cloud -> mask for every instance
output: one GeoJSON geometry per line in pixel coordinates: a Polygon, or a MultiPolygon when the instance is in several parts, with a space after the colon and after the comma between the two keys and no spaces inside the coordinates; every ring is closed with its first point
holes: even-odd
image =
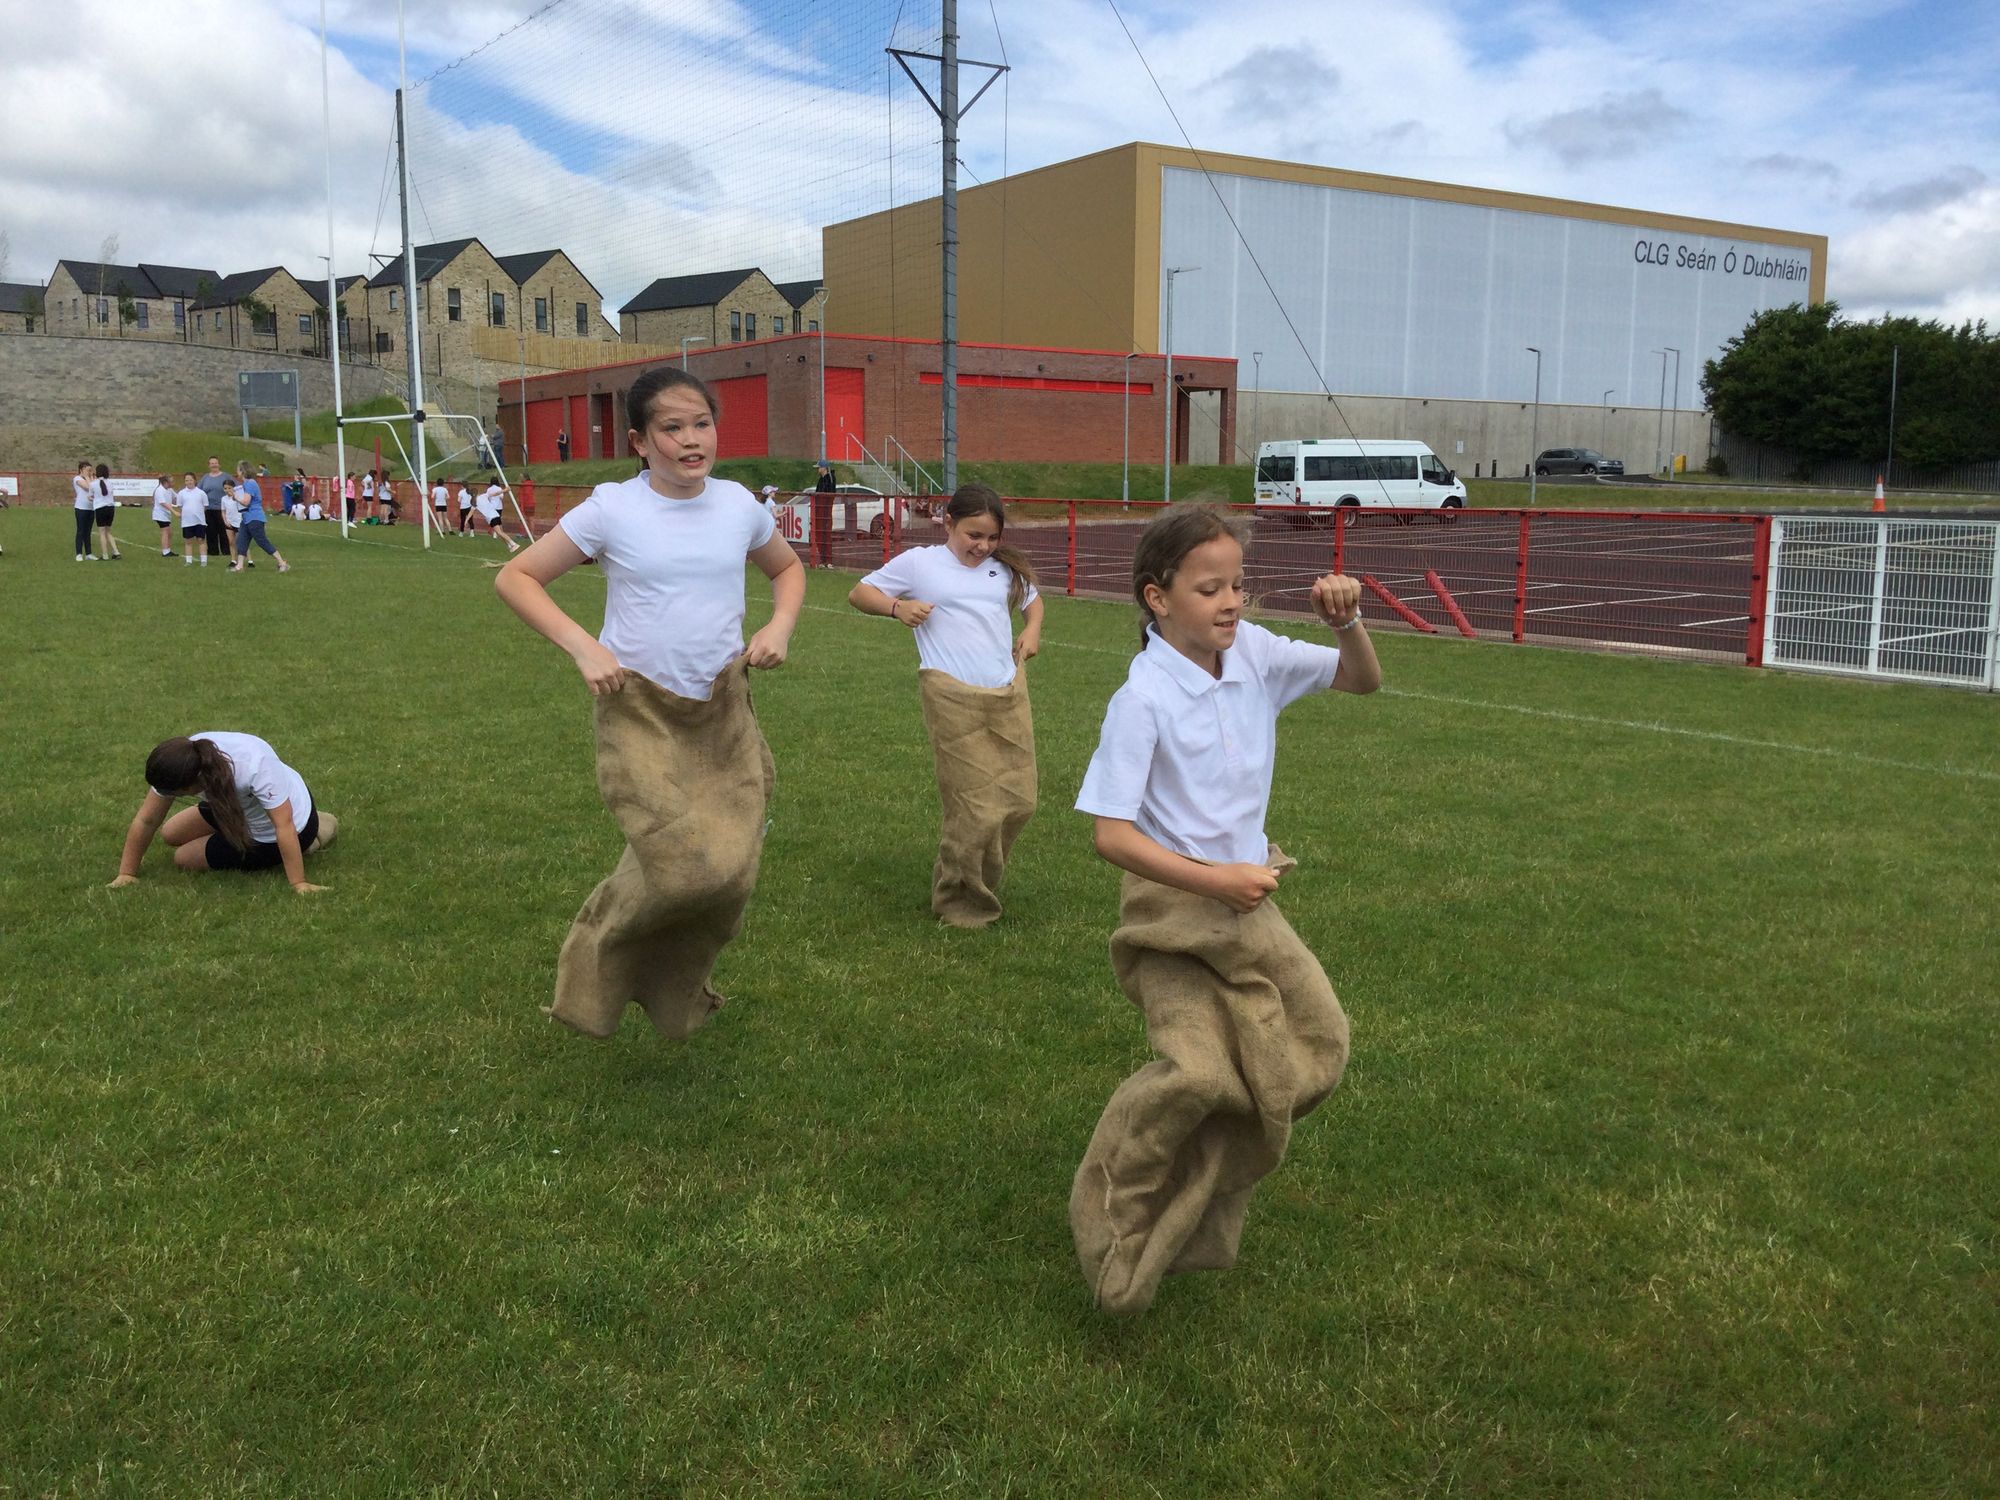
{"type": "Polygon", "coordinates": [[[1886,188],[1872,190],[1856,195],[1853,205],[1869,213],[1920,213],[1956,202],[1973,194],[1987,183],[1987,177],[1975,168],[1962,165],[1931,176],[1886,188]]]}
{"type": "Polygon", "coordinates": [[[1842,174],[1840,168],[1830,161],[1780,152],[1749,159],[1742,164],[1749,171],[1781,177],[1832,182],[1839,180],[1842,174]]]}
{"type": "Polygon", "coordinates": [[[1316,103],[1331,97],[1340,89],[1340,70],[1310,45],[1287,47],[1263,45],[1254,47],[1233,64],[1216,73],[1207,83],[1206,90],[1224,92],[1234,108],[1261,112],[1268,106],[1273,89],[1307,87],[1316,103]]]}
{"type": "Polygon", "coordinates": [[[1883,311],[1927,317],[1995,319],[2000,309],[2000,185],[1986,184],[1923,210],[1894,215],[1841,238],[1832,246],[1830,288],[1850,316],[1867,317],[1883,311]]]}
{"type": "Polygon", "coordinates": [[[1596,104],[1527,121],[1509,120],[1504,128],[1507,138],[1515,144],[1547,148],[1569,167],[1632,156],[1691,119],[1688,113],[1669,103],[1657,87],[1633,93],[1605,96],[1596,104]]]}

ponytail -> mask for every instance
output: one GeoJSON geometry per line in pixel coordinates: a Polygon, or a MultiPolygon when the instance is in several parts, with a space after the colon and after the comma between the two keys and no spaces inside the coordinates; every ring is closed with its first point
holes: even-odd
{"type": "Polygon", "coordinates": [[[226,754],[211,741],[180,736],[161,742],[149,755],[145,770],[148,785],[171,796],[198,789],[221,836],[239,851],[248,850],[250,839],[233,772],[233,766],[226,754]]]}
{"type": "MultiPolygon", "coordinates": [[[[948,523],[983,515],[991,517],[1004,535],[1006,520],[1004,503],[996,491],[984,484],[969,483],[958,486],[942,515],[948,523]]],[[[997,542],[990,556],[1010,570],[1008,601],[1010,611],[1022,610],[1029,589],[1037,582],[1032,562],[1022,549],[997,542]]]]}

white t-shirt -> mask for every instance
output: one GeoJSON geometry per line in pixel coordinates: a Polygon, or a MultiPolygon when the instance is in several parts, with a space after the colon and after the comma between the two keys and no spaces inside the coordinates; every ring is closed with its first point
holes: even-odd
{"type": "Polygon", "coordinates": [[[363,478],[361,485],[361,499],[371,499],[375,496],[376,490],[375,482],[372,475],[363,478]]]}
{"type": "Polygon", "coordinates": [[[490,485],[479,497],[476,503],[478,511],[489,523],[498,519],[502,512],[504,491],[497,485],[490,485]]]}
{"type": "Polygon", "coordinates": [[[91,492],[93,508],[117,507],[118,501],[110,489],[108,480],[100,478],[92,481],[91,492]]]}
{"type": "Polygon", "coordinates": [[[206,494],[197,486],[192,486],[178,491],[177,498],[181,508],[181,522],[184,527],[205,526],[206,508],[206,494]]]}
{"type": "Polygon", "coordinates": [[[96,502],[92,492],[94,481],[79,474],[72,478],[74,491],[73,508],[81,510],[91,510],[95,508],[96,502]]]}
{"type": "MultiPolygon", "coordinates": [[[[294,830],[302,828],[312,814],[312,800],[301,775],[278,758],[271,746],[261,738],[244,733],[215,731],[195,733],[189,738],[210,741],[228,757],[251,839],[261,843],[276,843],[276,828],[267,811],[289,801],[294,830]]],[[[181,789],[154,788],[163,795],[172,795],[181,789]]]]}
{"type": "Polygon", "coordinates": [[[655,493],[643,472],[626,481],[598,485],[587,500],[561,517],[559,525],[580,550],[596,559],[608,582],[605,620],[600,639],[621,664],[680,696],[706,701],[716,677],[743,648],[742,623],[746,608],[744,559],[774,535],[774,522],[743,485],[709,478],[699,497],[673,500],[655,493]]]}
{"type": "Polygon", "coordinates": [[[153,496],[152,519],[163,524],[171,521],[173,508],[176,504],[176,492],[163,484],[157,484],[153,496]]]}
{"type": "Polygon", "coordinates": [[[1236,642],[1222,656],[1222,677],[1216,679],[1149,629],[1146,648],[1132,662],[1127,681],[1112,698],[1075,806],[1081,812],[1133,822],[1143,834],[1180,855],[1220,863],[1263,863],[1269,855],[1264,823],[1271,789],[1278,712],[1293,701],[1330,687],[1339,662],[1339,649],[1286,638],[1245,620],[1238,626],[1236,642]]]}
{"type": "Polygon", "coordinates": [[[233,529],[240,526],[243,508],[242,503],[237,497],[241,491],[230,491],[225,493],[222,503],[223,519],[225,526],[233,529]]]}
{"type": "MultiPolygon", "coordinates": [[[[980,688],[1005,687],[1013,681],[1016,670],[1008,595],[1014,578],[1011,570],[992,556],[969,568],[944,544],[908,549],[861,580],[893,598],[909,598],[934,605],[929,617],[914,630],[921,667],[942,671],[968,685],[980,688]]],[[[1023,610],[1039,596],[1031,586],[1023,599],[1023,610]]]]}
{"type": "Polygon", "coordinates": [[[450,497],[448,485],[442,482],[435,485],[431,493],[431,500],[435,509],[447,509],[450,497]]]}

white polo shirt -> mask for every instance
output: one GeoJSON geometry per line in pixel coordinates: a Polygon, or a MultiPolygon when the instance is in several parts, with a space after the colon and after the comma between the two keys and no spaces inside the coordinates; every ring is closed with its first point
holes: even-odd
{"type": "MultiPolygon", "coordinates": [[[[268,811],[288,802],[295,831],[303,826],[312,815],[312,802],[306,785],[299,773],[281,760],[269,744],[257,736],[237,732],[212,731],[193,734],[189,738],[210,741],[228,757],[250,837],[258,843],[276,843],[276,830],[268,811]]],[[[163,795],[172,795],[180,789],[154,788],[163,795]]]]}
{"type": "Polygon", "coordinates": [[[706,701],[716,677],[743,648],[746,557],[776,534],[773,520],[742,484],[710,477],[699,497],[675,500],[656,493],[643,473],[622,482],[598,485],[585,502],[561,516],[559,526],[584,553],[595,558],[607,581],[605,620],[599,639],[621,664],[680,696],[706,701]]]}
{"type": "Polygon", "coordinates": [[[498,519],[502,513],[504,492],[498,485],[489,485],[476,502],[476,507],[483,518],[491,522],[498,519]]]}
{"type": "Polygon", "coordinates": [[[173,510],[176,504],[176,492],[165,484],[156,484],[153,497],[152,518],[155,522],[166,523],[171,520],[173,510]]]}
{"type": "Polygon", "coordinates": [[[431,495],[431,502],[434,508],[442,510],[448,508],[450,497],[448,485],[441,480],[433,488],[431,495]]]}
{"type": "Polygon", "coordinates": [[[177,497],[181,511],[181,523],[183,527],[205,527],[206,505],[206,495],[197,485],[178,491],[177,497]]]}
{"type": "Polygon", "coordinates": [[[1339,649],[1291,639],[1246,621],[1239,624],[1235,644],[1222,654],[1222,677],[1216,679],[1149,629],[1146,649],[1134,659],[1125,684],[1112,698],[1075,806],[1080,812],[1133,822],[1148,838],[1182,855],[1216,863],[1263,863],[1269,855],[1264,823],[1271,790],[1278,713],[1299,698],[1330,687],[1339,662],[1339,649]]]}
{"type": "MultiPolygon", "coordinates": [[[[1016,670],[1008,595],[1014,578],[1010,569],[991,557],[972,567],[961,562],[945,544],[908,549],[860,580],[893,598],[908,598],[934,605],[931,614],[914,630],[921,667],[942,671],[971,687],[996,688],[1012,683],[1016,670]]],[[[1039,596],[1031,585],[1023,598],[1023,610],[1039,596]]]]}

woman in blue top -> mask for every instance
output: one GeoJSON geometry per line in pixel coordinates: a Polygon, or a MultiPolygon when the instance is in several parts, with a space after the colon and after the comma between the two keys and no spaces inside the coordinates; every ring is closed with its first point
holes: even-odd
{"type": "Polygon", "coordinates": [[[240,486],[238,493],[243,505],[243,512],[235,537],[236,556],[229,571],[242,572],[246,566],[249,549],[253,542],[262,547],[276,562],[280,573],[289,571],[289,566],[269,540],[265,527],[266,515],[263,507],[260,488],[252,481],[240,486]]]}

